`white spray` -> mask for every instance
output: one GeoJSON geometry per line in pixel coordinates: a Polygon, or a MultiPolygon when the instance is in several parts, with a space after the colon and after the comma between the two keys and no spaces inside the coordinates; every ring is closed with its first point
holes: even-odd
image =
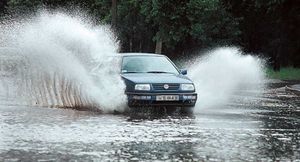
{"type": "MultiPolygon", "coordinates": [[[[14,94],[18,100],[30,105],[57,107],[86,108],[98,108],[105,112],[116,110],[122,111],[126,100],[124,93],[125,86],[120,77],[117,62],[114,56],[118,51],[118,44],[115,37],[107,26],[95,26],[84,19],[70,16],[60,13],[51,14],[44,11],[38,16],[26,21],[10,22],[2,25],[0,33],[2,46],[14,47],[7,52],[1,53],[1,67],[10,67],[13,74],[9,76],[14,83],[14,88],[9,89],[16,89],[14,94]],[[12,59],[13,55],[15,58],[12,66],[11,61],[6,61],[5,58],[12,59]]],[[[1,77],[3,81],[5,77],[1,77]]]]}
{"type": "MultiPolygon", "coordinates": [[[[70,16],[60,13],[51,14],[44,12],[30,20],[22,21],[6,22],[0,26],[0,44],[11,48],[0,49],[0,99],[3,103],[3,96],[9,97],[14,99],[11,103],[19,103],[24,102],[29,105],[33,105],[53,107],[90,108],[96,108],[108,113],[114,110],[123,111],[126,103],[126,97],[124,93],[125,86],[122,81],[119,74],[119,68],[114,56],[118,51],[118,44],[113,34],[107,26],[94,26],[83,18],[70,16]]],[[[260,59],[249,55],[243,55],[239,48],[218,48],[199,58],[190,67],[189,74],[195,83],[199,97],[195,110],[201,112],[203,109],[226,104],[233,92],[241,87],[246,88],[250,88],[254,85],[256,89],[261,89],[261,84],[264,80],[263,63],[260,59]]]]}
{"type": "Polygon", "coordinates": [[[249,55],[244,55],[238,48],[230,47],[224,47],[222,48],[218,48],[206,53],[203,57],[197,58],[195,62],[190,66],[189,71],[190,71],[189,75],[194,82],[197,90],[198,96],[198,100],[195,111],[200,112],[206,109],[223,105],[229,102],[230,97],[236,90],[243,89],[254,90],[262,92],[265,79],[264,70],[264,66],[263,60],[253,56],[249,55]]]}

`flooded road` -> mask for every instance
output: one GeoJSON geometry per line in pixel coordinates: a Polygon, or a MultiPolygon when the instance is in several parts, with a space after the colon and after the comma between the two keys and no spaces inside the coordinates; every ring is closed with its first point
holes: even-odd
{"type": "Polygon", "coordinates": [[[167,160],[178,161],[255,161],[280,160],[285,161],[300,160],[300,97],[277,88],[281,87],[282,83],[273,83],[260,98],[252,94],[256,92],[239,92],[232,97],[232,102],[226,105],[208,109],[203,109],[192,117],[167,116],[150,119],[137,119],[124,115],[113,115],[63,109],[35,107],[28,107],[0,105],[0,161],[77,161],[85,161],[89,160],[100,161],[129,161],[154,160],[163,161],[167,160]]]}

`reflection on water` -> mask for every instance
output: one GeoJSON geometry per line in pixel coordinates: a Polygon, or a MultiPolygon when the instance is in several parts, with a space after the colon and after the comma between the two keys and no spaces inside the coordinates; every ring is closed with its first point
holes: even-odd
{"type": "Polygon", "coordinates": [[[216,161],[225,160],[234,161],[281,160],[291,160],[300,159],[300,129],[299,111],[300,107],[299,98],[291,94],[277,93],[270,92],[259,98],[244,93],[234,96],[235,101],[229,105],[222,107],[204,110],[193,118],[164,117],[156,119],[131,119],[127,116],[121,115],[103,115],[95,113],[70,110],[32,107],[0,106],[0,161],[15,161],[19,160],[26,161],[44,160],[57,161],[76,160],[80,161],[87,160],[171,160],[193,160],[216,161]]]}

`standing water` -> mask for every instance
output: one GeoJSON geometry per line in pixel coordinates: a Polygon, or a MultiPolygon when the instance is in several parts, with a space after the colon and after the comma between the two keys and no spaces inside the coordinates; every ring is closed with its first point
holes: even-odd
{"type": "Polygon", "coordinates": [[[194,80],[199,97],[196,109],[195,118],[177,118],[169,117],[150,120],[142,120],[132,119],[123,115],[98,114],[90,111],[76,111],[68,109],[39,108],[41,107],[86,108],[94,108],[108,113],[114,110],[123,111],[126,103],[124,92],[124,85],[121,80],[114,56],[118,51],[118,44],[112,32],[105,26],[95,26],[86,19],[81,17],[74,17],[59,13],[43,13],[31,19],[22,21],[11,21],[0,24],[0,44],[6,48],[0,48],[0,161],[282,161],[296,161],[300,158],[299,131],[300,123],[297,115],[300,107],[299,96],[282,93],[277,93],[271,89],[262,94],[264,80],[263,63],[259,58],[244,54],[236,48],[218,48],[195,60],[189,69],[189,76],[194,80]]]}

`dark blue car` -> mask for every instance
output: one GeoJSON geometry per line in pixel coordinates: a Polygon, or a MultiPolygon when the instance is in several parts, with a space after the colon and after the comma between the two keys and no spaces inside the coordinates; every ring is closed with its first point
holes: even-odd
{"type": "Polygon", "coordinates": [[[180,107],[182,112],[191,112],[196,102],[197,98],[197,94],[195,91],[195,87],[193,83],[189,78],[185,76],[188,72],[185,70],[179,70],[171,60],[167,57],[163,55],[155,54],[133,53],[123,53],[125,54],[120,54],[122,59],[121,62],[121,75],[126,85],[126,90],[125,92],[128,97],[128,105],[130,108],[153,107],[163,107],[169,109],[180,107]]]}

